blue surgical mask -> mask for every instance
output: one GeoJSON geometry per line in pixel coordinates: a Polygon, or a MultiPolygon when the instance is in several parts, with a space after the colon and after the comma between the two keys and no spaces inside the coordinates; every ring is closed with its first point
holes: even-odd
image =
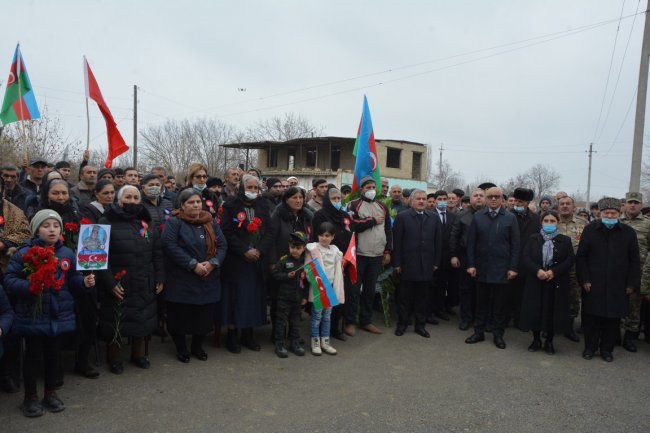
{"type": "Polygon", "coordinates": [[[604,224],[606,228],[611,229],[618,223],[618,219],[608,218],[601,218],[602,223],[604,224]]]}
{"type": "Polygon", "coordinates": [[[523,213],[525,211],[525,207],[521,206],[513,206],[513,210],[517,213],[523,213]]]}
{"type": "Polygon", "coordinates": [[[340,202],[332,202],[333,207],[338,210],[340,210],[342,206],[342,203],[340,202]]]}
{"type": "Polygon", "coordinates": [[[444,210],[447,208],[448,204],[448,202],[446,201],[438,201],[437,200],[436,205],[439,210],[444,210]]]}
{"type": "Polygon", "coordinates": [[[554,224],[543,224],[542,228],[545,233],[550,234],[554,233],[557,229],[557,226],[554,224]]]}
{"type": "Polygon", "coordinates": [[[205,184],[201,185],[193,184],[193,188],[198,191],[201,192],[208,186],[205,184]]]}

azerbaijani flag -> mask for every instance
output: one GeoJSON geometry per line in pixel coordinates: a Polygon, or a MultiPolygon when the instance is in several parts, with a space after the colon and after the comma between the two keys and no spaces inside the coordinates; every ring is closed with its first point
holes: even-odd
{"type": "Polygon", "coordinates": [[[363,111],[352,156],[355,156],[355,161],[354,178],[352,187],[353,191],[359,190],[359,182],[365,176],[372,176],[375,180],[377,186],[381,186],[381,178],[378,160],[378,156],[371,117],[366,96],[364,95],[363,111]]]}
{"type": "Polygon", "coordinates": [[[330,282],[326,276],[324,271],[320,265],[318,259],[314,259],[314,260],[305,265],[305,273],[309,281],[313,296],[313,306],[316,311],[320,311],[326,308],[334,307],[339,303],[335,292],[330,282]]]}
{"type": "Polygon", "coordinates": [[[104,253],[92,254],[85,253],[81,254],[81,252],[78,256],[77,260],[79,267],[85,270],[93,270],[106,269],[107,267],[108,255],[104,253]]]}
{"type": "Polygon", "coordinates": [[[5,96],[0,111],[0,121],[5,125],[16,121],[38,119],[40,115],[25,64],[20,51],[20,45],[17,44],[8,78],[6,84],[5,96]]]}

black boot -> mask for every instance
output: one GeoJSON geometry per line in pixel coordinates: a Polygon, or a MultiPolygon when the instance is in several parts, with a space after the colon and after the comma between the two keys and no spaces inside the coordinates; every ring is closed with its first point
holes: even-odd
{"type": "Polygon", "coordinates": [[[569,330],[568,332],[564,334],[566,338],[573,342],[580,342],[580,338],[579,337],[576,333],[574,329],[574,323],[575,319],[570,317],[569,322],[569,330]]]}
{"type": "Polygon", "coordinates": [[[637,352],[637,348],[635,342],[635,341],[638,337],[639,332],[626,331],[625,332],[622,343],[622,347],[626,350],[630,352],[637,352]]]}
{"type": "Polygon", "coordinates": [[[253,351],[261,351],[261,346],[255,341],[254,337],[253,328],[243,328],[242,333],[241,344],[245,347],[253,351]]]}
{"type": "Polygon", "coordinates": [[[239,340],[238,333],[237,329],[228,329],[227,333],[227,337],[226,346],[227,350],[232,353],[237,354],[241,352],[241,346],[239,340]]]}
{"type": "Polygon", "coordinates": [[[288,352],[286,348],[285,347],[283,342],[276,342],[275,345],[275,352],[278,357],[283,358],[287,358],[288,356],[288,352]]]}

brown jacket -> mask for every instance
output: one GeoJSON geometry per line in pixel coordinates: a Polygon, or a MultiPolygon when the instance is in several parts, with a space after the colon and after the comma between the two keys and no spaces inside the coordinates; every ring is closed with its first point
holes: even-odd
{"type": "Polygon", "coordinates": [[[11,256],[13,255],[17,248],[25,241],[31,238],[31,234],[27,219],[22,211],[16,206],[11,203],[7,200],[2,200],[1,210],[2,224],[0,224],[0,240],[5,246],[0,253],[0,269],[4,272],[11,256]]]}

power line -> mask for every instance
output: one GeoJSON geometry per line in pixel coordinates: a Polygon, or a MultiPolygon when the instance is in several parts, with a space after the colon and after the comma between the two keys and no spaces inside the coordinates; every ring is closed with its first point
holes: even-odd
{"type": "Polygon", "coordinates": [[[624,127],[633,104],[636,99],[637,94],[638,90],[638,87],[636,87],[629,104],[622,122],[610,146],[606,152],[605,151],[604,156],[607,156],[617,142],[616,140],[617,140],[623,128],[624,127]]]}
{"type": "Polygon", "coordinates": [[[620,29],[620,24],[623,14],[625,4],[625,0],[623,0],[620,14],[619,23],[617,27],[612,50],[608,72],[602,99],[598,118],[592,142],[596,140],[605,104],[609,83],[610,78],[617,44],[618,37],[620,29]]]}
{"type": "MultiPolygon", "coordinates": [[[[614,88],[610,100],[606,114],[605,119],[602,124],[601,129],[596,142],[597,144],[602,136],[610,114],[614,99],[618,86],[622,72],[626,55],[629,47],[637,16],[636,14],[633,19],[628,38],[623,54],[617,76],[614,88]]],[[[638,12],[640,5],[640,0],[638,0],[637,7],[636,11],[638,12]]]]}

